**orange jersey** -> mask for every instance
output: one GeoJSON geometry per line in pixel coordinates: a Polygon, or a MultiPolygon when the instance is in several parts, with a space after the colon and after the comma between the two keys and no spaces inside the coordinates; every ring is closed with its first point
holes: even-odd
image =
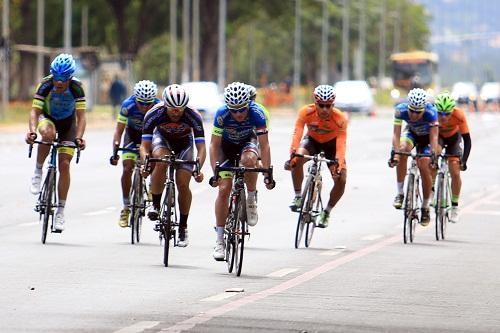
{"type": "Polygon", "coordinates": [[[339,167],[341,168],[345,167],[346,138],[348,121],[346,116],[343,112],[336,108],[333,108],[328,119],[321,119],[318,114],[315,108],[315,104],[310,104],[303,107],[299,110],[295,125],[291,147],[291,152],[299,148],[304,130],[304,126],[307,126],[307,135],[319,143],[324,143],[336,139],[336,157],[339,162],[339,167]]]}
{"type": "Polygon", "coordinates": [[[462,134],[470,133],[469,132],[468,124],[463,110],[455,107],[452,112],[449,118],[446,122],[441,120],[439,126],[439,135],[444,138],[447,138],[452,136],[458,132],[462,134]]]}

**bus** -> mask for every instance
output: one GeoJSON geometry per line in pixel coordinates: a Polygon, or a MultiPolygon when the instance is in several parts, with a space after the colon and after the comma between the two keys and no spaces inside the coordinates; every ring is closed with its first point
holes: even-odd
{"type": "Polygon", "coordinates": [[[392,65],[393,77],[393,81],[395,88],[399,88],[407,91],[412,88],[412,84],[417,80],[423,89],[435,89],[437,84],[438,77],[437,73],[438,61],[438,55],[432,52],[420,51],[414,51],[412,52],[395,53],[390,56],[390,60],[392,65]]]}

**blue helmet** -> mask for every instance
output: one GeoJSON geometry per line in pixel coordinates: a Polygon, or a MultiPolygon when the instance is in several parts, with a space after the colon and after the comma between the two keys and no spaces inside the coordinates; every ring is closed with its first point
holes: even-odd
{"type": "Polygon", "coordinates": [[[76,69],[76,65],[72,55],[68,54],[62,53],[55,58],[52,62],[50,67],[50,71],[56,81],[66,81],[70,79],[73,75],[76,69]]]}

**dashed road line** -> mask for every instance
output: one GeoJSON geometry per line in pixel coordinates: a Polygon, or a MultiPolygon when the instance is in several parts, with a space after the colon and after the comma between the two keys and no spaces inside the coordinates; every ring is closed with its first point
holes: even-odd
{"type": "Polygon", "coordinates": [[[341,251],[329,250],[330,251],[321,252],[320,255],[325,256],[333,256],[337,255],[341,253],[341,251]]]}
{"type": "Polygon", "coordinates": [[[297,268],[285,268],[271,273],[266,276],[268,277],[283,277],[294,272],[298,270],[297,268]]]}
{"type": "Polygon", "coordinates": [[[214,302],[219,301],[233,297],[237,295],[239,293],[229,292],[226,292],[218,294],[199,300],[202,302],[214,302]]]}
{"type": "Polygon", "coordinates": [[[381,234],[370,234],[372,235],[368,235],[361,238],[361,240],[366,241],[371,241],[379,239],[385,236],[381,234]]]}
{"type": "Polygon", "coordinates": [[[156,326],[161,322],[158,321],[142,321],[127,327],[121,329],[114,332],[115,333],[138,333],[144,331],[144,330],[152,328],[156,326]]]}

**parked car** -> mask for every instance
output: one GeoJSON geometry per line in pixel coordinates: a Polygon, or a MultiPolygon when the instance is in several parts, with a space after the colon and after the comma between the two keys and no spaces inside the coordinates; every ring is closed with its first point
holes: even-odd
{"type": "Polygon", "coordinates": [[[496,82],[485,82],[481,88],[480,93],[480,98],[483,103],[496,103],[500,102],[500,83],[496,82]]]}
{"type": "Polygon", "coordinates": [[[470,82],[456,82],[453,86],[451,95],[459,104],[463,104],[476,103],[478,92],[477,94],[477,89],[474,83],[470,82]]]}
{"type": "Polygon", "coordinates": [[[199,81],[195,82],[191,82],[183,83],[182,85],[186,90],[189,95],[189,101],[188,106],[189,106],[200,111],[205,119],[211,119],[216,112],[219,107],[223,105],[223,95],[219,91],[217,84],[215,82],[203,81],[199,81]]]}
{"type": "Polygon", "coordinates": [[[358,80],[352,81],[340,81],[335,84],[336,95],[335,106],[343,111],[363,113],[368,115],[372,113],[374,108],[374,101],[372,92],[366,81],[358,80]]]}

